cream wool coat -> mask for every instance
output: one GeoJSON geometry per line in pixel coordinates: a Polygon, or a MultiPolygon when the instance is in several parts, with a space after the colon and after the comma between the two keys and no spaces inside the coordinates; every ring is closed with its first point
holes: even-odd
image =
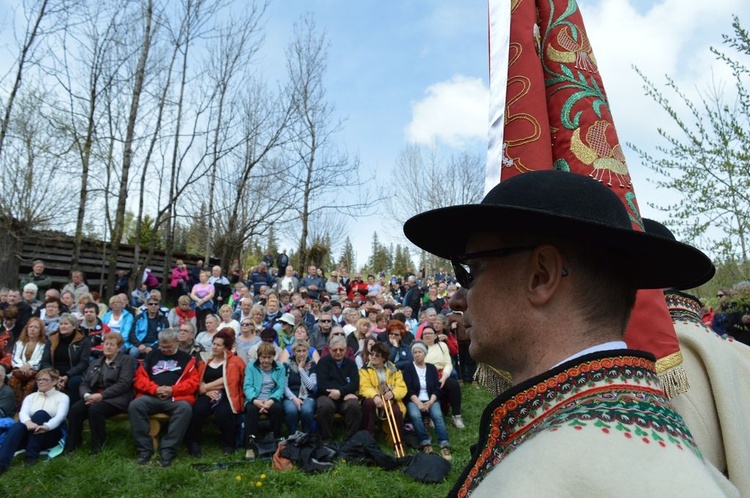
{"type": "Polygon", "coordinates": [[[683,362],[690,386],[687,392],[673,398],[672,402],[687,424],[705,458],[729,478],[740,491],[742,496],[750,497],[750,425],[747,418],[750,414],[750,347],[731,339],[723,339],[700,321],[700,303],[690,295],[668,290],[666,297],[682,352],[683,362]]]}
{"type": "Polygon", "coordinates": [[[479,428],[479,449],[449,496],[499,497],[697,497],[741,496],[736,488],[714,467],[704,459],[688,429],[664,394],[655,371],[653,355],[632,350],[594,352],[562,364],[547,372],[511,388],[488,405],[479,428]]]}

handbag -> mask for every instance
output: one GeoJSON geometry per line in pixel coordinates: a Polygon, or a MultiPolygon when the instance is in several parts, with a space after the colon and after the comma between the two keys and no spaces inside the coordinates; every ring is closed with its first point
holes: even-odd
{"type": "Polygon", "coordinates": [[[263,437],[254,440],[255,450],[257,457],[269,456],[273,455],[277,450],[279,445],[280,439],[274,437],[273,433],[266,433],[263,437]]]}
{"type": "Polygon", "coordinates": [[[278,444],[278,447],[272,457],[272,468],[277,471],[286,471],[295,469],[295,464],[288,458],[281,456],[280,454],[286,447],[286,443],[282,442],[278,444]]]}

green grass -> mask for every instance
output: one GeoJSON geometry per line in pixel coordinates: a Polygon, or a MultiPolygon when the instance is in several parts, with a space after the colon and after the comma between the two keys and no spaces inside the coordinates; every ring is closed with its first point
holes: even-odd
{"type": "MultiPolygon", "coordinates": [[[[24,467],[22,456],[16,459],[6,473],[0,476],[0,496],[44,496],[85,498],[146,497],[154,498],[162,496],[189,497],[261,496],[274,497],[340,497],[350,495],[381,497],[407,497],[411,498],[445,496],[469,459],[469,446],[476,442],[478,422],[483,408],[492,397],[485,391],[468,385],[463,392],[463,417],[467,427],[463,432],[456,429],[446,419],[454,455],[452,470],[445,482],[435,485],[423,484],[406,476],[399,470],[388,472],[377,468],[337,462],[333,470],[326,473],[309,475],[299,471],[274,472],[269,460],[243,461],[240,450],[228,458],[221,455],[217,430],[212,426],[205,429],[204,455],[202,459],[193,459],[182,449],[171,468],[161,469],[155,461],[145,467],[135,464],[135,451],[126,421],[115,421],[108,424],[108,441],[105,450],[94,458],[88,455],[88,441],[76,454],[60,456],[50,461],[43,461],[31,468],[24,467]],[[237,463],[229,469],[203,472],[193,469],[191,464],[198,462],[211,463],[216,461],[237,463]]],[[[88,440],[88,432],[84,431],[84,439],[88,440]]]]}

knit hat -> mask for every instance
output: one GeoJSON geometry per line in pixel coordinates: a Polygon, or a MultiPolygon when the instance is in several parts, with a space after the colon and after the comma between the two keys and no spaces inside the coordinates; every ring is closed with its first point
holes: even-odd
{"type": "Polygon", "coordinates": [[[411,345],[411,349],[412,353],[415,349],[419,349],[422,350],[426,355],[428,352],[428,348],[424,342],[420,341],[414,341],[411,345]]]}

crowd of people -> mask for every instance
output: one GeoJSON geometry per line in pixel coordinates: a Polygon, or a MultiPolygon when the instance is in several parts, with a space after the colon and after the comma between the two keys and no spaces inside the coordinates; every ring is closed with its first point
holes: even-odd
{"type": "Polygon", "coordinates": [[[300,431],[318,433],[324,445],[334,441],[334,416],[341,413],[345,441],[361,429],[394,442],[382,420],[385,403],[391,408],[400,434],[412,434],[413,445],[422,452],[433,453],[432,425],[441,457],[452,460],[446,421],[448,415],[457,429],[465,429],[461,413],[461,385],[472,382],[475,366],[469,355],[461,313],[451,311],[448,302],[458,286],[442,268],[430,279],[411,272],[388,280],[384,275],[350,276],[343,266],[327,274],[312,264],[303,277],[296,274],[283,251],[275,258],[268,257],[246,274],[235,264],[226,275],[219,266],[203,269],[201,260],[190,269],[178,259],[170,275],[168,300],[163,299],[157,283],[111,296],[106,306],[86,285],[84,272],[71,271],[71,281],[60,290],[53,287],[41,261],[35,261],[32,272],[22,277],[20,289],[0,289],[0,416],[12,421],[0,445],[0,473],[6,470],[15,451],[25,448],[27,463],[34,464],[43,450],[73,452],[84,446],[83,427],[87,419],[90,427],[89,451],[94,455],[106,449],[106,420],[118,414],[128,414],[138,464],[150,463],[155,451],[149,428],[149,417],[160,412],[170,416],[169,428],[157,447],[160,465],[170,466],[182,444],[193,457],[202,456],[204,424],[210,417],[218,429],[223,453],[230,454],[242,447],[248,460],[256,457],[258,438],[268,434],[279,437],[300,431]]]}
{"type": "Polygon", "coordinates": [[[703,321],[717,333],[726,337],[731,337],[744,344],[750,345],[750,281],[740,281],[730,288],[719,288],[716,296],[720,304],[715,312],[711,307],[703,314],[703,321]]]}

